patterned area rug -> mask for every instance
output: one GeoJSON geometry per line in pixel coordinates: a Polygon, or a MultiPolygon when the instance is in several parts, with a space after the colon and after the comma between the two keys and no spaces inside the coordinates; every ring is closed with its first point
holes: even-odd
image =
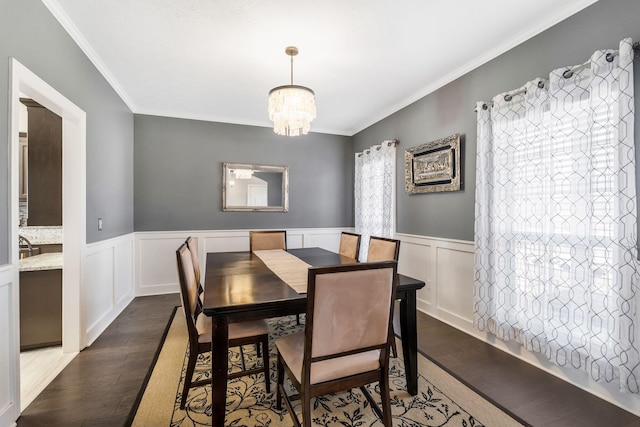
{"type": "MultiPolygon", "coordinates": [[[[391,359],[390,373],[392,413],[394,426],[460,426],[464,427],[495,426],[517,426],[521,425],[419,354],[419,391],[417,396],[410,396],[406,391],[403,362],[401,356],[391,359]]],[[[132,422],[133,426],[211,426],[211,406],[210,385],[190,390],[185,411],[179,409],[180,394],[186,362],[187,335],[184,316],[180,307],[175,315],[161,351],[132,422]]],[[[266,393],[263,374],[242,377],[228,382],[226,426],[290,427],[293,423],[285,407],[279,412],[275,404],[276,376],[276,355],[273,340],[280,336],[299,330],[305,327],[296,325],[295,316],[270,320],[271,393],[266,393]]],[[[349,427],[381,426],[382,424],[358,388],[346,392],[319,397],[313,401],[313,425],[349,427]]],[[[210,377],[210,353],[200,356],[196,369],[197,379],[210,377]]],[[[261,358],[256,357],[254,346],[243,347],[247,367],[261,365],[261,358]]],[[[240,352],[235,348],[230,350],[230,370],[240,369],[240,352]]],[[[367,388],[379,403],[379,388],[376,383],[367,388]]]]}

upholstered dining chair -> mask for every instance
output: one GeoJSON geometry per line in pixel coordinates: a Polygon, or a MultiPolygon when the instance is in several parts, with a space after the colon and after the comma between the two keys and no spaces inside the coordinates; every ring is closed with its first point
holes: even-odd
{"type": "Polygon", "coordinates": [[[260,250],[281,249],[286,250],[286,231],[282,230],[262,230],[258,231],[249,231],[250,247],[250,251],[260,250]]]}
{"type": "Polygon", "coordinates": [[[318,396],[359,387],[385,426],[392,427],[388,372],[389,364],[389,343],[396,284],[397,263],[393,260],[379,263],[366,263],[310,268],[308,278],[306,323],[304,332],[296,332],[275,341],[278,352],[277,367],[278,379],[277,396],[277,408],[281,409],[284,400],[295,426],[301,425],[293,409],[291,400],[302,399],[302,426],[311,427],[311,399],[318,396]],[[379,382],[382,405],[380,409],[364,386],[374,382],[379,382]],[[298,394],[289,397],[284,389],[284,376],[285,372],[298,394]]]}
{"type": "MultiPolygon", "coordinates": [[[[286,231],[282,230],[262,230],[258,231],[249,231],[250,245],[250,251],[252,252],[256,250],[266,250],[279,249],[286,250],[286,231]]],[[[296,321],[299,326],[300,324],[300,315],[296,314],[296,321]]]]}
{"type": "MultiPolygon", "coordinates": [[[[189,338],[189,357],[181,399],[180,408],[184,409],[189,390],[195,387],[211,384],[211,378],[193,382],[193,375],[198,355],[210,351],[212,346],[211,338],[212,334],[212,319],[201,312],[201,307],[192,259],[192,255],[188,248],[186,243],[183,243],[176,252],[180,286],[183,310],[185,314],[189,338]]],[[[265,320],[229,323],[229,348],[251,344],[260,345],[262,349],[263,368],[245,369],[244,357],[242,354],[242,371],[229,374],[229,379],[263,372],[265,377],[266,391],[270,393],[268,339],[269,327],[265,320]]]]}
{"type": "Polygon", "coordinates": [[[400,242],[399,240],[374,236],[370,236],[367,258],[367,262],[374,262],[388,260],[393,260],[398,261],[399,256],[400,242]]]}
{"type": "Polygon", "coordinates": [[[341,235],[339,249],[339,254],[347,257],[352,258],[357,260],[360,248],[361,236],[360,234],[351,233],[347,232],[342,232],[341,235]]]}
{"type": "MultiPolygon", "coordinates": [[[[381,237],[371,236],[369,242],[367,258],[367,262],[372,262],[390,260],[398,261],[399,257],[400,242],[399,240],[381,237]]],[[[395,338],[395,332],[392,324],[391,332],[392,336],[391,343],[393,357],[397,357],[397,348],[395,338]]]]}
{"type": "Polygon", "coordinates": [[[198,293],[202,301],[203,296],[204,288],[202,284],[201,277],[201,272],[200,265],[199,261],[198,248],[197,244],[191,236],[186,239],[185,243],[190,252],[192,257],[192,261],[195,275],[195,279],[198,287],[198,293]]]}

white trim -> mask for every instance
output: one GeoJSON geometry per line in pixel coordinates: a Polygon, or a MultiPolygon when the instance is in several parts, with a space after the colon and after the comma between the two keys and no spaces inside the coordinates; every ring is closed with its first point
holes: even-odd
{"type": "Polygon", "coordinates": [[[96,290],[92,293],[87,290],[85,304],[92,307],[91,313],[97,317],[89,319],[90,312],[85,318],[87,325],[85,332],[86,336],[86,345],[90,346],[122,312],[131,302],[134,298],[133,276],[134,268],[133,261],[134,233],[132,233],[88,244],[85,251],[84,264],[87,270],[84,278],[96,290]],[[95,258],[98,267],[94,269],[88,268],[95,258]],[[124,254],[124,259],[120,254],[124,254]]]}
{"type": "Polygon", "coordinates": [[[20,416],[20,374],[13,369],[20,363],[19,356],[19,329],[15,321],[14,311],[15,304],[14,302],[17,297],[17,287],[14,280],[17,268],[10,264],[0,265],[0,308],[0,328],[7,332],[8,338],[8,342],[0,343],[0,372],[8,371],[8,378],[4,379],[0,382],[1,389],[0,394],[3,398],[0,401],[0,425],[15,425],[15,421],[20,416]],[[4,298],[5,292],[5,287],[8,292],[7,298],[4,298]],[[6,312],[4,307],[9,307],[6,312]],[[9,320],[5,325],[5,319],[9,320]]]}
{"type": "Polygon", "coordinates": [[[56,0],[42,0],[43,4],[48,8],[51,13],[76,43],[115,91],[132,112],[137,112],[135,105],[127,93],[122,87],[114,76],[72,21],[60,6],[56,0]]]}
{"type": "MultiPolygon", "coordinates": [[[[475,58],[453,71],[406,98],[370,117],[357,126],[347,132],[347,136],[352,136],[373,125],[432,93],[459,78],[478,68],[488,62],[548,29],[565,19],[584,9],[598,0],[584,0],[583,2],[571,4],[564,8],[560,7],[544,22],[536,27],[516,35],[490,50],[475,58]]],[[[468,108],[472,108],[471,104],[468,108]]]]}
{"type": "Polygon", "coordinates": [[[86,202],[85,198],[86,178],[86,113],[15,59],[11,58],[11,124],[10,128],[11,150],[11,244],[10,260],[13,265],[18,265],[18,201],[19,97],[24,94],[53,112],[62,117],[63,139],[63,222],[63,352],[79,352],[84,345],[82,338],[82,311],[81,307],[82,295],[82,253],[86,238],[86,202]]]}
{"type": "MultiPolygon", "coordinates": [[[[19,99],[22,94],[33,99],[62,118],[63,140],[63,223],[64,227],[63,244],[63,352],[68,353],[79,352],[84,345],[82,301],[82,254],[86,240],[85,233],[86,202],[85,198],[86,178],[86,157],[85,153],[86,141],[86,115],[83,111],[15,59],[10,59],[10,121],[9,125],[10,157],[9,169],[10,173],[10,249],[9,260],[14,269],[13,280],[15,287],[13,301],[16,338],[19,342],[19,326],[18,211],[18,191],[19,113],[19,99]]],[[[16,356],[13,370],[19,378],[19,345],[15,348],[16,356]]],[[[19,381],[16,391],[19,400],[19,381]]]]}
{"type": "MultiPolygon", "coordinates": [[[[598,0],[583,0],[582,2],[570,4],[564,7],[557,7],[554,12],[546,21],[535,27],[514,36],[491,50],[471,60],[457,69],[430,84],[426,87],[363,120],[351,129],[343,129],[339,130],[328,128],[314,129],[313,133],[321,133],[345,136],[352,136],[432,93],[444,86],[517,46],[596,2],[598,0]]],[[[167,109],[139,108],[118,81],[61,7],[56,0],[42,0],[44,4],[127,105],[133,113],[138,114],[208,121],[224,123],[264,127],[272,127],[268,121],[254,120],[245,121],[217,115],[192,113],[167,109]]]]}

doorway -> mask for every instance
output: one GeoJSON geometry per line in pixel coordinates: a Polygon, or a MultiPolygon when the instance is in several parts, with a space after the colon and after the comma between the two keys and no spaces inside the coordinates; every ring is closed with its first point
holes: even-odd
{"type": "MultiPolygon", "coordinates": [[[[20,327],[19,322],[19,226],[19,202],[20,198],[19,161],[20,146],[19,129],[20,97],[25,95],[62,118],[62,207],[62,222],[64,226],[63,240],[62,311],[62,351],[66,354],[78,353],[86,344],[85,326],[83,323],[81,298],[82,268],[82,256],[86,242],[86,202],[85,198],[86,178],[86,158],[85,154],[86,140],[86,113],[16,60],[11,58],[10,123],[10,203],[11,207],[10,232],[10,261],[14,269],[13,281],[16,285],[13,300],[13,342],[19,342],[20,327]]],[[[14,402],[20,402],[20,358],[18,345],[13,351],[12,365],[14,402]]]]}

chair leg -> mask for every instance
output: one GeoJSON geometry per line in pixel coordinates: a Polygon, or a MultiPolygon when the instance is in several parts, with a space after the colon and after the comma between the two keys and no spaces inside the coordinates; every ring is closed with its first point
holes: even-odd
{"type": "Polygon", "coordinates": [[[395,333],[394,334],[393,326],[391,329],[391,354],[393,358],[397,357],[397,349],[395,333]]]}
{"type": "Polygon", "coordinates": [[[298,313],[296,316],[296,324],[298,325],[302,324],[300,322],[300,316],[298,313]]]}
{"type": "Polygon", "coordinates": [[[180,409],[185,409],[186,401],[191,384],[193,375],[195,368],[196,363],[198,354],[195,348],[190,347],[189,352],[189,358],[185,375],[184,385],[180,405],[180,409]]]}
{"type": "Polygon", "coordinates": [[[268,340],[268,336],[265,336],[263,339],[260,347],[262,347],[262,353],[263,359],[264,371],[266,390],[267,393],[270,393],[270,368],[269,361],[268,340]]]}
{"type": "Polygon", "coordinates": [[[241,361],[242,371],[245,371],[246,369],[244,355],[243,351],[243,347],[241,346],[239,346],[240,357],[241,361]]]}
{"type": "Polygon", "coordinates": [[[276,403],[276,408],[281,411],[282,407],[282,401],[283,397],[282,395],[282,391],[284,380],[284,367],[279,354],[277,360],[277,380],[276,403]]]}
{"type": "Polygon", "coordinates": [[[307,393],[302,392],[301,398],[302,402],[302,411],[303,423],[302,423],[304,427],[311,427],[311,399],[307,393]]]}
{"type": "Polygon", "coordinates": [[[389,370],[385,370],[380,380],[380,389],[382,409],[382,422],[385,427],[392,427],[392,418],[390,400],[390,388],[388,376],[387,371],[389,370]]]}

